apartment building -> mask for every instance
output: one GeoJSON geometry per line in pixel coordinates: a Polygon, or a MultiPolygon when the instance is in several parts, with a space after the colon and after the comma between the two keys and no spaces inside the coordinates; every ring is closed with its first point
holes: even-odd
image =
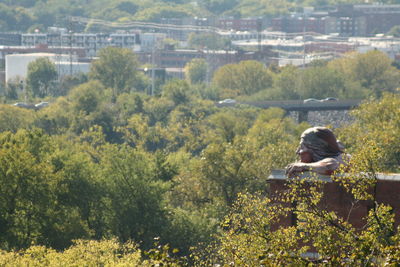
{"type": "Polygon", "coordinates": [[[103,48],[109,46],[114,46],[124,48],[138,49],[140,42],[139,33],[113,33],[109,34],[97,33],[30,33],[21,35],[21,46],[34,47],[46,45],[49,47],[66,47],[81,48],[85,49],[86,54],[88,57],[92,57],[96,56],[98,51],[103,48]]]}
{"type": "Polygon", "coordinates": [[[1,33],[0,34],[0,45],[9,46],[14,46],[21,45],[21,34],[17,33],[13,33],[3,32],[1,33]]]}
{"type": "Polygon", "coordinates": [[[289,16],[284,16],[272,19],[272,29],[276,31],[281,31],[290,33],[309,32],[314,32],[324,34],[338,33],[341,36],[371,36],[378,33],[387,33],[394,25],[400,25],[400,5],[385,5],[381,4],[365,5],[356,5],[347,4],[343,5],[338,5],[334,10],[323,12],[311,12],[307,14],[301,13],[292,14],[289,16]]]}
{"type": "Polygon", "coordinates": [[[380,33],[385,33],[389,31],[392,27],[396,25],[400,25],[400,4],[395,5],[373,4],[371,5],[354,5],[353,9],[359,12],[364,14],[366,21],[366,33],[369,35],[380,33]]]}
{"type": "Polygon", "coordinates": [[[243,18],[239,19],[233,18],[222,18],[217,21],[217,22],[216,26],[221,29],[225,30],[244,31],[261,31],[263,22],[262,19],[256,18],[243,18]]]}

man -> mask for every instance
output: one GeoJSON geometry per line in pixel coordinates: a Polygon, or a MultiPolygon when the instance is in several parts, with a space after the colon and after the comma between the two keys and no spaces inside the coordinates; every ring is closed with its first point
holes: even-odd
{"type": "Polygon", "coordinates": [[[308,129],[302,133],[300,144],[296,152],[300,158],[300,162],[291,163],[286,168],[286,174],[290,177],[294,176],[299,173],[306,171],[311,171],[325,175],[331,175],[340,165],[344,165],[346,164],[343,158],[347,156],[343,152],[343,147],[337,140],[332,131],[324,127],[314,127],[308,129]]]}

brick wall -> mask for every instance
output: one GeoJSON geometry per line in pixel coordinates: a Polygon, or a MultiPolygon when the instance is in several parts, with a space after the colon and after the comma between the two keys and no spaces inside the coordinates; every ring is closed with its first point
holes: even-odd
{"type": "MultiPolygon", "coordinates": [[[[367,215],[370,209],[372,209],[374,204],[373,201],[355,201],[352,195],[345,191],[345,190],[338,182],[327,181],[322,188],[324,196],[320,204],[321,208],[325,208],[330,211],[335,211],[337,215],[345,219],[348,218],[348,222],[352,224],[356,228],[362,228],[366,222],[364,219],[367,215]]],[[[375,194],[376,203],[390,205],[395,216],[395,226],[400,225],[400,203],[399,199],[400,193],[400,174],[395,174],[393,175],[382,175],[378,176],[378,180],[375,188],[370,188],[370,193],[375,194]]],[[[287,184],[290,180],[286,179],[283,174],[279,177],[273,175],[268,179],[270,195],[274,199],[279,199],[283,192],[288,189],[287,184]]],[[[285,217],[282,217],[280,221],[272,227],[274,228],[285,226],[291,226],[296,224],[296,219],[293,214],[289,214],[285,217]]],[[[286,203],[286,205],[296,205],[296,203],[286,203]]],[[[323,177],[323,179],[330,179],[327,177],[323,177]]]]}

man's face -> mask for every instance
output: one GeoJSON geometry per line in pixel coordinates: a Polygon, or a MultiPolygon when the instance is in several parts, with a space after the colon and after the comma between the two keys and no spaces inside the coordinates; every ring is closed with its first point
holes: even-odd
{"type": "Polygon", "coordinates": [[[312,154],[310,149],[308,148],[303,144],[301,144],[296,151],[296,154],[298,154],[300,158],[300,161],[304,163],[309,163],[313,162],[313,159],[312,154]]]}

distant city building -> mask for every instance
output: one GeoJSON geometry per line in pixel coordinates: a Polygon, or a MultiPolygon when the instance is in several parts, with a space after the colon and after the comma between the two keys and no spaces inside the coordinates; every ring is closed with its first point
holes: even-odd
{"type": "Polygon", "coordinates": [[[367,30],[367,26],[368,22],[366,17],[364,13],[358,10],[354,9],[354,5],[339,5],[336,11],[330,12],[327,20],[326,31],[327,34],[332,33],[339,33],[340,36],[365,36],[368,34],[367,30]]]}
{"type": "Polygon", "coordinates": [[[385,5],[381,4],[365,5],[355,5],[348,4],[344,5],[338,5],[336,9],[331,11],[319,12],[298,13],[290,15],[272,19],[272,30],[277,31],[281,31],[290,33],[313,32],[324,34],[338,33],[341,36],[370,36],[379,33],[387,33],[394,25],[400,25],[400,5],[385,5]]]}
{"type": "Polygon", "coordinates": [[[7,46],[16,46],[21,45],[21,34],[15,33],[0,33],[0,45],[7,46]]]}
{"type": "Polygon", "coordinates": [[[346,8],[342,5],[338,10],[331,12],[312,12],[308,14],[297,13],[290,16],[286,16],[272,19],[272,29],[275,31],[281,31],[289,33],[294,33],[311,32],[325,34],[337,33],[341,36],[364,36],[366,33],[366,27],[367,23],[366,18],[361,12],[356,11],[350,7],[346,8]]]}
{"type": "Polygon", "coordinates": [[[318,59],[330,60],[339,57],[348,52],[355,51],[362,53],[372,50],[378,50],[384,52],[392,59],[397,59],[400,52],[400,38],[388,37],[383,36],[379,37],[340,37],[334,34],[328,35],[315,34],[297,35],[288,33],[276,32],[261,32],[262,37],[261,41],[256,38],[250,39],[239,39],[232,42],[234,46],[244,49],[252,50],[268,48],[274,51],[270,59],[275,59],[281,67],[288,64],[299,65],[307,64],[313,60],[318,59]]]}
{"type": "Polygon", "coordinates": [[[375,37],[365,38],[367,37],[350,38],[348,41],[354,43],[355,51],[362,53],[373,50],[378,50],[385,53],[389,57],[393,60],[399,60],[400,52],[400,38],[387,37],[381,36],[383,37],[375,37]]]}
{"type": "Polygon", "coordinates": [[[86,57],[86,53],[84,49],[83,48],[71,47],[49,47],[46,45],[39,45],[35,47],[30,46],[26,47],[27,46],[0,46],[0,61],[5,59],[6,55],[19,54],[43,53],[61,54],[65,54],[70,55],[73,57],[75,57],[79,60],[86,57]]]}
{"type": "Polygon", "coordinates": [[[85,73],[89,72],[90,67],[90,63],[83,63],[77,62],[75,57],[72,62],[70,55],[64,55],[48,53],[33,53],[29,54],[15,54],[6,56],[5,65],[5,82],[16,79],[25,80],[27,76],[27,69],[29,64],[39,58],[45,57],[49,59],[56,65],[56,69],[60,78],[66,75],[71,75],[76,74],[81,72],[85,73]]]}
{"type": "Polygon", "coordinates": [[[258,39],[259,34],[261,34],[260,38],[264,39],[268,36],[265,36],[263,32],[259,33],[260,32],[248,31],[225,31],[223,32],[219,32],[220,35],[224,37],[228,38],[233,41],[238,40],[247,40],[258,39]]]}
{"type": "Polygon", "coordinates": [[[327,26],[329,18],[328,16],[322,17],[306,17],[301,15],[293,16],[277,18],[272,19],[272,29],[275,31],[280,31],[289,33],[293,33],[312,32],[324,34],[328,32],[327,26]]]}
{"type": "Polygon", "coordinates": [[[248,52],[233,50],[200,50],[178,49],[168,49],[158,50],[152,53],[150,52],[138,52],[139,60],[143,63],[148,63],[153,62],[157,67],[169,69],[175,71],[177,76],[182,75],[178,70],[183,68],[192,60],[196,58],[201,58],[205,59],[209,67],[209,74],[211,75],[215,70],[224,65],[233,63],[237,63],[244,60],[256,60],[262,62],[267,65],[275,61],[273,59],[275,54],[267,48],[263,49],[265,50],[253,52],[248,52]]]}
{"type": "Polygon", "coordinates": [[[140,51],[144,51],[146,52],[151,51],[155,48],[160,48],[162,43],[167,36],[165,33],[144,33],[140,35],[140,51]]]}
{"type": "Polygon", "coordinates": [[[399,59],[400,49],[400,39],[386,36],[376,33],[386,33],[395,25],[400,25],[400,5],[385,5],[381,4],[367,5],[346,5],[328,7],[323,10],[314,10],[314,8],[304,8],[301,13],[295,13],[272,19],[248,18],[161,18],[154,28],[149,29],[153,23],[146,23],[144,28],[128,31],[117,31],[113,33],[73,33],[64,28],[50,27],[47,33],[38,32],[25,34],[9,33],[0,33],[0,61],[4,60],[7,55],[17,54],[48,53],[68,56],[67,64],[58,64],[59,73],[74,73],[74,68],[78,69],[79,64],[73,62],[90,62],[102,48],[109,46],[128,48],[135,52],[142,63],[151,65],[156,68],[167,68],[177,77],[182,75],[181,69],[194,58],[204,58],[212,71],[226,64],[239,62],[243,60],[257,60],[267,65],[273,62],[283,65],[287,64],[304,65],[316,59],[323,59],[327,60],[338,57],[347,52],[354,51],[364,52],[375,49],[385,52],[391,59],[399,59]],[[231,40],[234,48],[219,51],[203,50],[174,49],[173,45],[165,45],[165,39],[170,38],[180,41],[181,47],[185,47],[190,33],[213,32],[231,40]],[[266,25],[270,26],[267,31],[263,31],[266,25]]]}
{"type": "Polygon", "coordinates": [[[212,18],[187,17],[183,18],[162,18],[160,23],[165,25],[165,28],[160,28],[156,29],[156,32],[165,34],[167,38],[169,38],[181,41],[186,41],[191,33],[196,31],[196,29],[190,29],[190,26],[202,27],[204,28],[211,27],[215,27],[215,20],[212,18]],[[181,27],[185,25],[187,27],[181,27]],[[170,25],[170,27],[167,26],[170,25]]]}
{"type": "MultiPolygon", "coordinates": [[[[50,36],[53,36],[53,34],[51,34],[48,39],[48,35],[45,33],[27,33],[21,35],[21,45],[24,46],[31,46],[50,45],[50,46],[53,45],[51,41],[55,42],[54,41],[54,38],[51,38],[50,36]]],[[[60,46],[60,41],[56,44],[60,46]]]]}
{"type": "Polygon", "coordinates": [[[262,20],[258,18],[243,18],[239,19],[233,18],[222,18],[217,21],[217,27],[224,30],[245,31],[261,31],[262,29],[262,20]]]}
{"type": "Polygon", "coordinates": [[[385,33],[389,31],[392,27],[396,25],[400,25],[400,4],[393,5],[381,4],[373,4],[369,5],[366,4],[362,5],[354,5],[354,10],[363,13],[366,18],[366,34],[371,35],[379,33],[385,33]]]}
{"type": "Polygon", "coordinates": [[[88,57],[92,57],[96,56],[98,51],[103,48],[109,46],[114,46],[123,48],[139,49],[140,40],[139,33],[118,33],[106,34],[96,33],[98,34],[90,33],[30,33],[30,34],[21,34],[21,44],[24,46],[29,46],[34,47],[42,45],[46,45],[50,47],[61,47],[66,46],[82,48],[84,49],[88,57]]]}
{"type": "Polygon", "coordinates": [[[86,62],[75,62],[62,61],[58,62],[55,62],[56,67],[59,79],[60,78],[70,75],[75,75],[81,73],[85,73],[85,74],[89,73],[91,64],[86,62]]]}

